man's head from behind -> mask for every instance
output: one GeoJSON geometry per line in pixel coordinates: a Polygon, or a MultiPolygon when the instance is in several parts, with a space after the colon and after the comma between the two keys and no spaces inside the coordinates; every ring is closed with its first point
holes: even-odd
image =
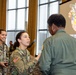
{"type": "Polygon", "coordinates": [[[48,22],[49,32],[53,35],[60,29],[64,29],[66,25],[66,21],[64,17],[60,14],[55,14],[51,15],[48,19],[47,24],[48,22]]]}
{"type": "Polygon", "coordinates": [[[0,40],[4,42],[6,41],[7,32],[3,29],[0,29],[0,40]]]}

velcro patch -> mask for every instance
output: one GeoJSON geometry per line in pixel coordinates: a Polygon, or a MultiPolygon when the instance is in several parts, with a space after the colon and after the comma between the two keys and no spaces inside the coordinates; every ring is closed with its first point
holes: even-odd
{"type": "Polygon", "coordinates": [[[15,63],[21,58],[17,57],[13,59],[14,64],[15,63]]]}

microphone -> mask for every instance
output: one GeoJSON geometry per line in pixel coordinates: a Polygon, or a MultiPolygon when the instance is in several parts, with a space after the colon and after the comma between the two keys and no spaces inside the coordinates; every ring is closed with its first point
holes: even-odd
{"type": "Polygon", "coordinates": [[[30,48],[36,41],[35,39],[27,48],[30,48]]]}

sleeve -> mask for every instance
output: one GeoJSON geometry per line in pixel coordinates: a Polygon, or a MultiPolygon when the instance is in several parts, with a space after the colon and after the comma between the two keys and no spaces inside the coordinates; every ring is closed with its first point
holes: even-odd
{"type": "MultiPolygon", "coordinates": [[[[28,62],[23,60],[19,53],[15,52],[17,53],[14,53],[12,57],[12,61],[15,66],[18,70],[19,74],[24,75],[25,75],[25,73],[29,74],[30,73],[34,70],[33,69],[35,66],[37,62],[35,59],[33,59],[28,62]]],[[[26,57],[25,56],[25,58],[26,58],[26,57]]]]}
{"type": "Polygon", "coordinates": [[[6,46],[6,59],[8,62],[9,64],[10,62],[10,55],[8,46],[6,46]]]}
{"type": "Polygon", "coordinates": [[[9,56],[8,58],[7,56],[8,51],[7,53],[7,51],[8,49],[6,45],[3,45],[3,48],[0,48],[0,62],[8,61],[9,56]]]}
{"type": "Polygon", "coordinates": [[[37,63],[37,59],[36,61],[35,59],[32,55],[31,58],[29,62],[27,64],[26,62],[25,69],[27,72],[27,73],[31,73],[35,67],[37,63]]]}
{"type": "Polygon", "coordinates": [[[3,62],[3,52],[4,51],[0,50],[0,62],[3,62]]]}
{"type": "Polygon", "coordinates": [[[51,51],[51,46],[50,42],[46,40],[43,44],[43,47],[41,56],[39,60],[39,64],[40,68],[43,73],[43,75],[49,75],[50,71],[51,59],[51,53],[50,49],[51,51]]]}

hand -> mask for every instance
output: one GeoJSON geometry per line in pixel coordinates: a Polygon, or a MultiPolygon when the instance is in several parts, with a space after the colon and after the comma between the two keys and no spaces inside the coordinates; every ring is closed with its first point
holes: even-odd
{"type": "Polygon", "coordinates": [[[8,66],[8,63],[7,62],[3,63],[6,65],[4,66],[8,66]]]}
{"type": "Polygon", "coordinates": [[[37,57],[35,59],[38,61],[41,55],[41,53],[39,53],[37,57]]]}
{"type": "Polygon", "coordinates": [[[9,64],[6,62],[0,62],[0,64],[2,67],[6,67],[6,64],[9,64]]]}

